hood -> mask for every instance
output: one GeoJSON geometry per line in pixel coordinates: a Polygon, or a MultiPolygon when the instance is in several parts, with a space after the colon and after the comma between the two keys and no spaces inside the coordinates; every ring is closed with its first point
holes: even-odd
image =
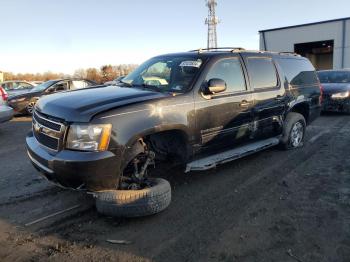
{"type": "Polygon", "coordinates": [[[322,85],[324,94],[329,95],[333,94],[338,93],[349,91],[350,91],[350,83],[323,83],[325,84],[320,84],[322,85]]]}
{"type": "Polygon", "coordinates": [[[169,96],[168,95],[152,91],[133,88],[126,88],[115,86],[109,86],[107,87],[91,88],[49,95],[44,97],[39,100],[36,106],[36,110],[45,114],[71,122],[89,122],[92,117],[97,114],[107,110],[131,104],[145,101],[165,97],[169,96]]]}

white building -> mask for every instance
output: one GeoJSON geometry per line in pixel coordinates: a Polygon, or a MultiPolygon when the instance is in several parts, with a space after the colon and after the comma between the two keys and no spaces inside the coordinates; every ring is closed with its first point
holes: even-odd
{"type": "Polygon", "coordinates": [[[260,50],[283,52],[294,52],[309,58],[310,60],[318,70],[327,69],[335,69],[350,68],[350,17],[339,19],[306,24],[266,30],[260,31],[260,50]]]}

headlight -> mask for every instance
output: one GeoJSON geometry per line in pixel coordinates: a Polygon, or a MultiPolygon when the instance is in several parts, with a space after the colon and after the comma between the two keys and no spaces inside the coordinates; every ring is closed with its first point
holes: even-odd
{"type": "Polygon", "coordinates": [[[68,149],[86,151],[106,151],[108,147],[110,139],[111,134],[112,126],[111,124],[99,124],[97,125],[72,125],[70,126],[67,138],[66,147],[68,149]]]}
{"type": "Polygon", "coordinates": [[[333,93],[332,98],[340,99],[349,97],[350,93],[348,90],[347,92],[343,92],[334,94],[333,93]]]}

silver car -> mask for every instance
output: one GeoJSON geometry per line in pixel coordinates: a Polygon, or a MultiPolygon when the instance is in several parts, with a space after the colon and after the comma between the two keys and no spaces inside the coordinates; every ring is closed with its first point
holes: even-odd
{"type": "Polygon", "coordinates": [[[8,121],[12,119],[14,113],[12,108],[7,105],[8,94],[7,93],[1,86],[0,89],[0,123],[2,123],[8,121]]]}

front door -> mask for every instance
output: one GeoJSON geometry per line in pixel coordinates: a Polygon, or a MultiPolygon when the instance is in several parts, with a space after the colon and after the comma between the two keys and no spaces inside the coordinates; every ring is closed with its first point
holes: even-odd
{"type": "Polygon", "coordinates": [[[240,56],[236,55],[226,58],[221,58],[212,64],[205,78],[203,85],[207,85],[210,79],[221,79],[225,81],[227,85],[227,91],[214,95],[206,96],[200,93],[195,99],[196,117],[196,124],[199,138],[202,148],[206,148],[218,145],[221,147],[226,145],[228,146],[240,143],[250,138],[251,130],[252,112],[253,104],[253,97],[247,86],[240,56]]]}

